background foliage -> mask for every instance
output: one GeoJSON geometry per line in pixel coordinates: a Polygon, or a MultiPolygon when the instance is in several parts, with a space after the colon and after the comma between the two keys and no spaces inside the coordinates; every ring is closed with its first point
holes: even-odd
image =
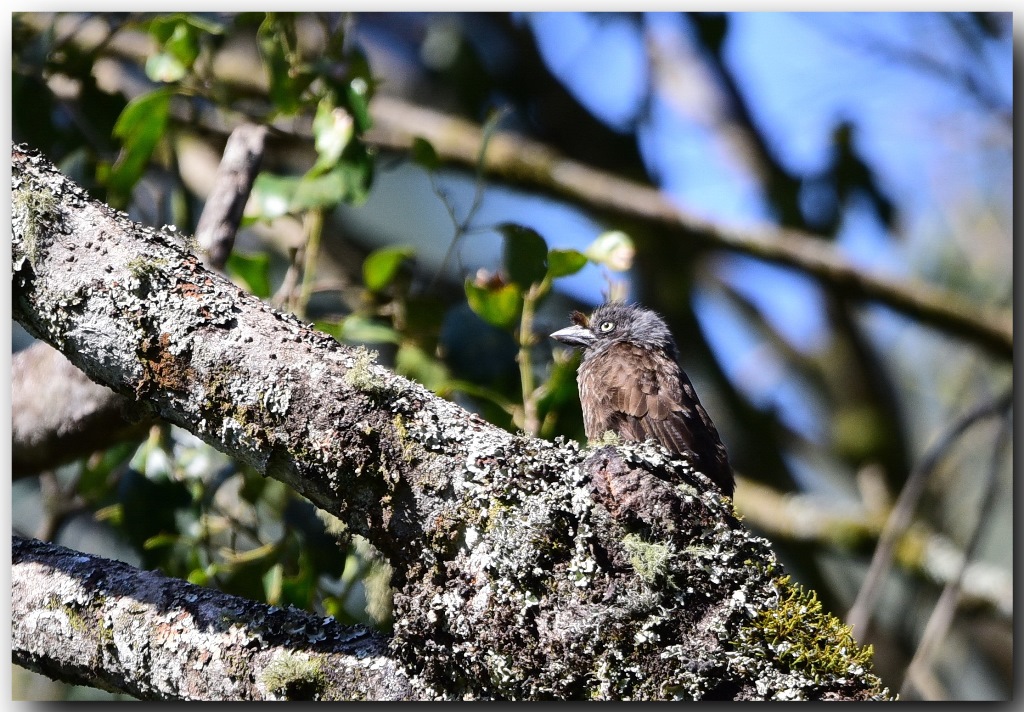
{"type": "MultiPolygon", "coordinates": [[[[1011,687],[1011,454],[1004,407],[954,439],[941,436],[962,416],[1012,388],[1010,360],[884,307],[844,299],[826,276],[722,249],[712,235],[670,236],[615,212],[614,202],[567,203],[530,176],[500,182],[483,171],[486,150],[497,133],[533,137],[559,154],[619,176],[655,185],[688,210],[730,230],[766,225],[796,230],[829,244],[861,270],[948,289],[984,312],[1011,308],[1011,17],[987,13],[806,15],[684,14],[62,14],[13,14],[12,137],[38,148],[95,196],[147,223],[194,231],[228,134],[242,119],[274,126],[226,273],[253,292],[342,340],[374,349],[396,370],[510,430],[583,438],[571,355],[552,348],[545,335],[566,324],[570,308],[590,308],[609,295],[638,300],[666,315],[681,346],[685,366],[721,431],[741,478],[735,502],[748,525],[770,537],[794,578],[815,590],[823,606],[843,617],[857,597],[884,524],[913,471],[929,476],[910,526],[902,528],[868,625],[855,630],[858,640],[875,644],[877,673],[908,698],[1005,699],[1011,687]],[[462,166],[441,146],[417,135],[403,151],[388,150],[374,133],[373,103],[387,96],[465,118],[484,131],[475,169],[462,166]],[[961,605],[935,605],[952,585],[961,605]]],[[[387,568],[308,502],[172,427],[154,427],[143,442],[126,443],[15,485],[14,529],[261,600],[389,627],[387,568]]],[[[48,698],[64,694],[23,676],[15,697],[48,698]]],[[[15,326],[15,350],[28,340],[15,326]]]]}

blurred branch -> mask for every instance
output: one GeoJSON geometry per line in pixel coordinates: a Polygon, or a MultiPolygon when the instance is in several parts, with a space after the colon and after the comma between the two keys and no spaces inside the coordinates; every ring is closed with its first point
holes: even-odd
{"type": "Polygon", "coordinates": [[[987,476],[980,485],[985,493],[973,531],[955,575],[948,581],[939,598],[926,625],[917,649],[906,671],[900,695],[906,698],[916,687],[919,691],[918,678],[928,667],[936,650],[946,633],[959,604],[964,583],[968,576],[968,565],[975,555],[995,504],[998,490],[996,483],[999,466],[1009,440],[1010,430],[1009,412],[1004,412],[1001,424],[991,451],[991,461],[987,476]]]}
{"type": "Polygon", "coordinates": [[[218,168],[214,186],[208,197],[197,225],[195,236],[207,265],[219,270],[223,268],[230,254],[238,227],[255,178],[259,170],[267,128],[263,126],[245,123],[236,127],[228,138],[221,162],[218,168]]]}
{"type": "MultiPolygon", "coordinates": [[[[828,506],[821,498],[811,495],[785,493],[739,476],[735,499],[737,510],[743,513],[744,521],[757,530],[771,536],[773,541],[813,542],[836,550],[848,550],[862,547],[865,543],[878,540],[884,527],[884,516],[858,508],[842,509],[828,506]]],[[[1009,574],[1001,568],[979,561],[967,562],[965,554],[949,538],[922,525],[916,525],[901,532],[894,543],[894,557],[901,569],[940,586],[946,586],[966,567],[961,586],[961,602],[964,607],[986,612],[1006,620],[1013,619],[1013,582],[1009,574]]],[[[863,633],[864,628],[854,628],[855,633],[863,633]]]]}
{"type": "Polygon", "coordinates": [[[1012,407],[1012,390],[999,397],[980,404],[952,424],[927,451],[911,473],[883,529],[870,566],[853,605],[847,615],[847,623],[857,631],[865,631],[874,601],[880,589],[882,581],[891,564],[896,545],[910,523],[912,515],[934,469],[952,446],[966,430],[979,421],[1012,407]]]}
{"type": "Polygon", "coordinates": [[[11,628],[12,662],[59,680],[125,693],[144,699],[218,700],[347,699],[411,699],[411,685],[402,665],[387,652],[387,639],[361,626],[345,627],[332,620],[294,609],[269,606],[81,552],[13,536],[11,570],[11,628]]]}
{"type": "MultiPolygon", "coordinates": [[[[1012,317],[1008,312],[985,311],[956,294],[922,283],[909,284],[866,273],[842,257],[838,251],[815,236],[795,230],[770,227],[752,228],[731,227],[699,217],[680,208],[656,189],[562,157],[545,145],[505,132],[497,132],[492,138],[483,165],[487,173],[510,182],[545,190],[614,218],[635,219],[678,234],[681,238],[696,238],[716,247],[733,250],[772,262],[789,265],[820,278],[845,297],[876,301],[915,319],[977,343],[1004,358],[1012,357],[1013,346],[1012,317]]],[[[376,96],[371,106],[375,126],[365,135],[368,141],[384,148],[409,151],[416,136],[429,140],[442,160],[465,166],[475,166],[484,132],[477,124],[386,96],[376,96]]]]}
{"type": "MultiPolygon", "coordinates": [[[[684,240],[697,239],[713,247],[732,250],[771,262],[789,265],[815,276],[830,285],[838,295],[881,303],[914,319],[973,342],[1008,360],[1013,355],[1012,315],[1005,311],[987,311],[956,294],[921,282],[906,283],[867,273],[844,259],[836,249],[807,232],[770,226],[744,228],[721,224],[681,209],[657,189],[561,156],[546,145],[503,131],[492,136],[483,162],[479,163],[482,145],[488,140],[484,126],[378,93],[369,106],[374,125],[364,136],[370,145],[410,153],[415,137],[428,139],[442,161],[475,169],[482,167],[484,173],[506,181],[548,192],[615,220],[636,220],[684,240]]],[[[211,131],[229,132],[233,126],[250,119],[238,112],[229,112],[178,96],[171,112],[179,121],[198,122],[211,131]]],[[[121,32],[106,41],[107,50],[137,62],[145,60],[148,44],[130,32],[121,32]]],[[[287,135],[311,138],[310,121],[275,121],[274,128],[287,135]]],[[[22,19],[38,29],[47,28],[54,18],[42,14],[22,19]]],[[[144,91],[135,81],[126,79],[121,89],[130,99],[144,91]]],[[[250,84],[262,73],[255,70],[248,75],[250,84]]],[[[73,26],[69,15],[60,19],[64,26],[73,26]]],[[[91,35],[84,43],[97,42],[91,35]]]]}
{"type": "Polygon", "coordinates": [[[93,381],[58,351],[46,343],[38,342],[12,356],[11,391],[12,442],[12,478],[17,479],[47,470],[126,440],[142,438],[153,421],[152,416],[132,406],[132,400],[93,381]]]}

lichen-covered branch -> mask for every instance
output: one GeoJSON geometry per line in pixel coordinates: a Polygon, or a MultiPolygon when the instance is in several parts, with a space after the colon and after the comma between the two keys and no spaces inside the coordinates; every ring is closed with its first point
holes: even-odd
{"type": "Polygon", "coordinates": [[[276,608],[135,568],[126,564],[15,536],[12,548],[12,659],[16,664],[60,680],[129,694],[144,699],[222,700],[371,699],[384,700],[409,699],[412,692],[403,669],[387,652],[387,639],[361,626],[350,627],[292,608],[276,608]]]}
{"type": "Polygon", "coordinates": [[[131,401],[94,382],[48,344],[37,342],[12,357],[11,409],[12,419],[12,478],[17,479],[44,471],[126,440],[143,437],[151,421],[144,418],[130,418],[126,412],[131,401]]]}
{"type": "Polygon", "coordinates": [[[673,460],[653,444],[581,450],[574,444],[511,435],[375,364],[370,353],[351,349],[266,305],[203,267],[177,232],[144,228],[87,196],[38,154],[19,146],[13,152],[13,300],[15,317],[32,333],[60,348],[81,370],[265,474],[281,480],[367,538],[387,558],[394,572],[395,624],[389,651],[403,664],[417,699],[848,699],[885,698],[889,693],[867,667],[871,652],[856,645],[845,627],[785,578],[766,541],[754,536],[735,519],[729,502],[685,459],[673,460]]]}

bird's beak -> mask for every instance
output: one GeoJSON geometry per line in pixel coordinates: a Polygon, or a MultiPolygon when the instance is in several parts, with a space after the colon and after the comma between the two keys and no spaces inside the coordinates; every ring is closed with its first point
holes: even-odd
{"type": "Polygon", "coordinates": [[[578,325],[575,325],[550,333],[550,337],[570,346],[587,349],[595,340],[595,335],[587,328],[578,325]]]}

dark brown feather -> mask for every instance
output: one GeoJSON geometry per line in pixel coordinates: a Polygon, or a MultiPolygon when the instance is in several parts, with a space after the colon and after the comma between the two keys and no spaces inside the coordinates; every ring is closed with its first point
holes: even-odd
{"type": "Polygon", "coordinates": [[[716,428],[700,402],[688,378],[675,361],[661,350],[625,341],[611,344],[582,363],[577,376],[587,439],[598,440],[609,430],[626,440],[639,441],[653,439],[672,452],[689,452],[694,458],[696,467],[712,479],[726,495],[732,496],[734,487],[733,473],[716,428]]]}

